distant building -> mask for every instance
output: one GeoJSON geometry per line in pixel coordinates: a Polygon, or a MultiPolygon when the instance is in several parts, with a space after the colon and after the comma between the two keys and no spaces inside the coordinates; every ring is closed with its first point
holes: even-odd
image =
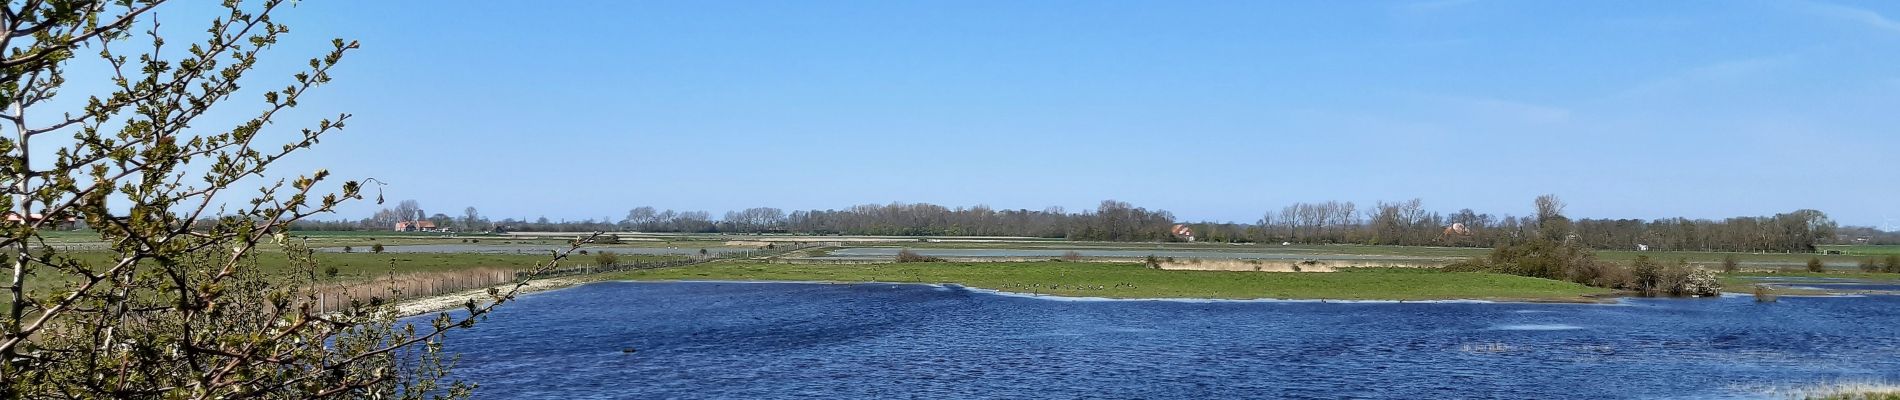
{"type": "Polygon", "coordinates": [[[1189,242],[1195,242],[1195,236],[1191,229],[1187,226],[1182,224],[1176,224],[1170,229],[1170,233],[1177,238],[1189,242]]]}
{"type": "MultiPolygon", "coordinates": [[[[9,223],[23,223],[36,222],[47,218],[42,214],[34,213],[22,218],[20,214],[12,212],[6,212],[4,215],[4,220],[9,223]]],[[[68,217],[61,221],[56,221],[50,225],[53,228],[57,229],[75,226],[78,221],[75,217],[68,217]]]]}
{"type": "Polygon", "coordinates": [[[419,220],[415,221],[403,221],[397,222],[394,226],[394,230],[398,232],[432,232],[440,230],[434,222],[425,220],[419,220]]]}

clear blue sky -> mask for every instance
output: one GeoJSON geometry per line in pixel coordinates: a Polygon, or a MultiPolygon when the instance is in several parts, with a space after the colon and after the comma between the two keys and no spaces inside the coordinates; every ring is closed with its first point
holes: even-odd
{"type": "MultiPolygon", "coordinates": [[[[470,205],[492,217],[619,218],[636,205],[721,212],[755,205],[807,210],[892,201],[1039,209],[1056,204],[1077,211],[1109,198],[1172,211],[1182,219],[1251,221],[1292,201],[1423,199],[1432,210],[1526,214],[1535,195],[1556,192],[1569,202],[1572,216],[1631,218],[1757,216],[1815,207],[1850,225],[1900,225],[1900,3],[1831,1],[1601,2],[1438,0],[1389,2],[981,1],[523,2],[307,1],[283,16],[294,29],[272,56],[295,65],[336,35],[364,43],[335,73],[339,81],[307,100],[298,118],[341,111],[356,114],[349,127],[289,165],[386,180],[389,199],[418,199],[427,211],[453,214],[470,205]]],[[[358,204],[339,216],[360,219],[375,206],[358,204]]]]}

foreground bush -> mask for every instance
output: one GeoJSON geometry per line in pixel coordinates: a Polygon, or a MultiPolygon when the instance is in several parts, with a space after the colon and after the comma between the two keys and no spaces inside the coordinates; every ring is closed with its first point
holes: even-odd
{"type": "Polygon", "coordinates": [[[1631,285],[1623,289],[1636,291],[1647,296],[1671,296],[1675,297],[1690,296],[1716,296],[1720,294],[1721,285],[1713,272],[1688,265],[1686,261],[1680,260],[1668,265],[1657,263],[1645,256],[1639,256],[1632,263],[1630,271],[1634,278],[1631,285]]]}
{"type": "Polygon", "coordinates": [[[289,225],[365,197],[366,181],[334,182],[326,169],[286,175],[279,163],[345,126],[348,114],[314,120],[300,130],[278,117],[313,114],[295,108],[308,91],[332,81],[330,70],[358,44],[339,38],[304,63],[263,62],[296,69],[290,77],[252,81],[261,53],[290,30],[276,14],[294,6],[281,0],[201,2],[190,7],[217,14],[206,26],[159,29],[158,1],[8,1],[0,14],[11,40],[0,40],[0,102],[14,132],[0,139],[0,178],[9,193],[0,197],[0,249],[11,254],[0,315],[0,399],[98,398],[155,399],[464,398],[471,387],[447,378],[453,357],[441,351],[446,331],[471,326],[518,293],[525,281],[466,302],[462,312],[399,322],[387,290],[322,306],[318,277],[335,275],[335,268],[318,265],[312,249],[288,235],[289,225]],[[92,259],[46,245],[47,233],[81,223],[91,228],[107,258],[92,259]],[[259,266],[264,257],[286,257],[288,273],[271,272],[259,266]]]}
{"type": "Polygon", "coordinates": [[[1720,295],[1722,287],[1714,272],[1691,266],[1681,260],[1669,265],[1660,264],[1645,256],[1639,256],[1629,266],[1598,260],[1588,249],[1544,240],[1534,240],[1521,244],[1501,247],[1494,250],[1489,257],[1473,259],[1446,267],[1448,271],[1490,272],[1568,281],[1589,286],[1630,291],[1646,296],[1704,297],[1720,295]]]}
{"type": "Polygon", "coordinates": [[[206,26],[159,29],[158,1],[10,1],[0,6],[0,23],[8,26],[7,40],[0,38],[0,103],[14,133],[0,137],[0,212],[0,253],[10,254],[0,311],[0,399],[162,399],[463,398],[472,387],[448,377],[454,357],[442,351],[445,332],[472,326],[527,285],[526,277],[552,270],[569,253],[558,253],[534,269],[499,276],[514,282],[465,301],[461,311],[402,321],[389,299],[402,291],[387,286],[350,298],[327,297],[318,280],[338,274],[335,266],[322,266],[303,240],[289,237],[289,226],[365,198],[366,181],[335,182],[326,169],[286,175],[279,163],[344,127],[348,114],[317,120],[296,106],[308,91],[332,81],[331,70],[358,43],[339,38],[304,63],[266,62],[294,75],[253,82],[260,54],[290,30],[277,13],[295,5],[283,0],[200,2],[189,7],[216,14],[206,26]],[[74,224],[90,227],[105,257],[91,258],[46,245],[48,233],[74,224]],[[259,259],[284,257],[288,271],[261,268],[259,259]],[[300,130],[279,118],[293,113],[312,120],[300,130]],[[252,109],[233,108],[230,103],[257,105],[252,109]]]}
{"type": "Polygon", "coordinates": [[[1721,295],[1722,287],[1714,272],[1705,269],[1689,267],[1690,271],[1687,278],[1681,286],[1675,288],[1672,295],[1681,296],[1712,297],[1721,295]]]}

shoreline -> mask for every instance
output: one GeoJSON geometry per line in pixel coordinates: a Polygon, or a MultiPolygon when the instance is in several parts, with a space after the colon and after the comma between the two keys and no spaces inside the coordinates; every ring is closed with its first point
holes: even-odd
{"type": "MultiPolygon", "coordinates": [[[[877,281],[769,280],[670,279],[648,280],[624,279],[580,279],[574,276],[532,281],[516,297],[593,284],[614,282],[635,283],[723,283],[746,284],[820,284],[833,285],[868,284],[913,285],[941,288],[953,288],[991,295],[1052,301],[1089,302],[1172,302],[1195,303],[1300,303],[1345,304],[1550,304],[1624,306],[1624,299],[1630,297],[1619,294],[1600,297],[1582,297],[1574,299],[1508,299],[1455,298],[1402,300],[1393,299],[1268,298],[1148,297],[1123,297],[1073,296],[1011,291],[978,287],[957,283],[933,283],[877,281]]],[[[412,299],[396,303],[399,319],[461,308],[469,298],[481,301],[487,299],[486,288],[443,295],[412,299]]]]}
{"type": "MultiPolygon", "coordinates": [[[[399,319],[463,308],[468,300],[475,300],[479,306],[490,299],[487,290],[492,289],[507,290],[513,283],[486,288],[474,289],[448,294],[415,298],[397,301],[393,306],[399,319]]],[[[602,281],[597,280],[579,279],[575,277],[558,277],[532,280],[515,295],[516,300],[527,295],[573,287],[602,281]]]]}
{"type": "MultiPolygon", "coordinates": [[[[602,282],[687,282],[710,283],[792,283],[815,284],[900,284],[958,288],[968,291],[1002,296],[1039,299],[1054,301],[1161,301],[1206,303],[1219,302],[1380,304],[1425,303],[1448,304],[1566,304],[1611,305],[1626,304],[1626,299],[1639,297],[1623,291],[1583,294],[1567,297],[1498,297],[1458,296],[1454,293],[1436,297],[1382,298],[1378,295],[1359,296],[1370,293],[1384,293],[1370,287],[1362,291],[1346,291],[1343,297],[1312,296],[1266,297],[1239,297],[1247,294],[1233,293],[1235,297],[1097,296],[1089,293],[1052,294],[973,285],[952,279],[938,282],[880,280],[875,278],[863,280],[785,279],[760,279],[734,276],[729,279],[662,278],[652,279],[630,279],[625,275],[606,274],[557,277],[533,280],[518,295],[525,295],[602,282]]],[[[461,308],[471,299],[481,302],[488,301],[487,287],[447,294],[399,301],[394,305],[399,316],[404,318],[461,308]]],[[[1851,293],[1793,290],[1783,288],[1780,297],[1849,297],[1857,295],[1883,293],[1851,293]]],[[[1722,297],[1739,297],[1752,295],[1742,289],[1753,285],[1736,285],[1724,289],[1722,297]]],[[[505,289],[513,283],[494,287],[505,289]]]]}
{"type": "Polygon", "coordinates": [[[937,262],[825,266],[800,264],[716,263],[685,269],[662,269],[612,274],[603,279],[655,281],[761,281],[866,282],[953,284],[1017,295],[1142,300],[1165,299],[1379,301],[1409,301],[1475,300],[1519,302],[1604,303],[1615,291],[1550,280],[1486,273],[1450,273],[1410,268],[1351,269],[1333,273],[1295,273],[1161,270],[1125,263],[1042,261],[1011,264],[937,262]]]}

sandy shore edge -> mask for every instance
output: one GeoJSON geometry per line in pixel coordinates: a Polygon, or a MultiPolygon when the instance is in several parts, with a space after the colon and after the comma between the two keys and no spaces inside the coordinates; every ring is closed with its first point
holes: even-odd
{"type": "MultiPolygon", "coordinates": [[[[476,301],[478,305],[486,304],[491,299],[487,292],[489,288],[482,288],[441,295],[411,299],[400,301],[394,306],[399,317],[408,317],[462,308],[470,300],[476,301]]],[[[532,280],[517,293],[517,298],[523,295],[565,288],[598,281],[573,277],[558,277],[532,280]]],[[[515,284],[511,283],[492,287],[497,290],[507,290],[515,284]]]]}
{"type": "MultiPolygon", "coordinates": [[[[1165,302],[1216,303],[1324,303],[1347,304],[1563,304],[1588,305],[1624,305],[1622,296],[1581,297],[1574,299],[1457,298],[1400,300],[1380,299],[1251,298],[1210,298],[1176,297],[1133,298],[1078,296],[1018,292],[969,286],[957,283],[937,283],[870,281],[774,280],[665,279],[661,280],[588,279],[579,277],[566,277],[533,282],[529,287],[523,287],[522,294],[548,291],[586,284],[606,282],[655,283],[721,283],[754,284],[790,283],[799,284],[867,284],[916,285],[934,287],[957,287],[974,292],[1007,297],[1033,298],[1054,301],[1165,302]]],[[[398,304],[403,316],[410,316],[462,307],[467,299],[474,298],[479,302],[488,299],[484,289],[414,300],[398,304]]]]}

